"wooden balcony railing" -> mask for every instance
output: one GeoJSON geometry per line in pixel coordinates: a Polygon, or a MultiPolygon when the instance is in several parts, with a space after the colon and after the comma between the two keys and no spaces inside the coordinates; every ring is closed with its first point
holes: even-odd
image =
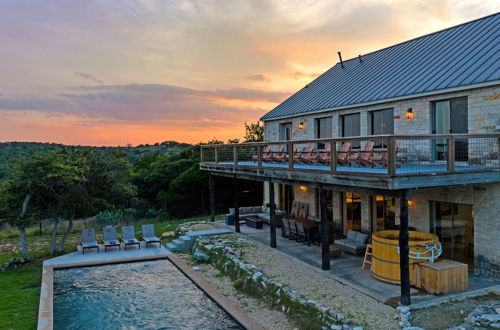
{"type": "Polygon", "coordinates": [[[201,164],[247,168],[299,171],[309,171],[329,173],[392,176],[418,175],[424,173],[457,173],[475,171],[498,171],[500,167],[500,133],[485,133],[481,134],[459,134],[439,135],[433,134],[411,135],[386,135],[359,137],[318,139],[251,143],[201,145],[201,164]]]}

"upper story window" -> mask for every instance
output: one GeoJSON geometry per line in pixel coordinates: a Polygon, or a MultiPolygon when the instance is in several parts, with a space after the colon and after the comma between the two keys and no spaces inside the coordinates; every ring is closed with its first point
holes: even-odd
{"type": "MultiPolygon", "coordinates": [[[[340,132],[342,137],[360,136],[360,113],[351,114],[340,116],[340,124],[341,128],[340,132]]],[[[360,147],[360,142],[358,141],[356,142],[352,142],[351,146],[354,148],[360,147]]]]}
{"type": "Polygon", "coordinates": [[[292,123],[290,122],[286,123],[281,123],[279,133],[280,141],[286,141],[291,140],[292,132],[291,134],[292,128],[292,123]]]}
{"type": "MultiPolygon", "coordinates": [[[[371,135],[381,135],[394,134],[394,113],[393,109],[386,109],[382,110],[373,111],[369,113],[370,127],[370,131],[371,135]]],[[[379,140],[375,142],[375,147],[387,147],[387,141],[379,140]]]]}
{"type": "MultiPolygon", "coordinates": [[[[331,138],[332,136],[332,117],[325,117],[323,118],[317,118],[315,121],[315,138],[319,139],[326,138],[331,138]]],[[[318,143],[318,149],[324,149],[325,147],[326,146],[322,143],[318,143]]]]}
{"type": "Polygon", "coordinates": [[[446,100],[434,101],[432,104],[432,134],[453,134],[468,133],[468,106],[467,97],[461,97],[446,100]]]}

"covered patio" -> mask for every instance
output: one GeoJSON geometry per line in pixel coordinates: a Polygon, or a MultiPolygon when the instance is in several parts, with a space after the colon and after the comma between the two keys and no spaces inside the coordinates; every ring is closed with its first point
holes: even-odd
{"type": "MultiPolygon", "coordinates": [[[[381,302],[393,304],[397,304],[400,299],[401,290],[400,286],[380,281],[371,276],[370,271],[370,265],[366,265],[364,269],[361,268],[363,261],[363,256],[356,256],[343,252],[340,256],[330,258],[331,269],[326,270],[331,274],[339,281],[381,302]]],[[[276,243],[276,250],[286,255],[297,259],[307,264],[320,268],[322,267],[322,256],[321,247],[314,245],[309,246],[281,236],[281,228],[277,228],[276,243]]],[[[467,290],[438,296],[429,294],[424,291],[412,288],[410,292],[412,301],[412,305],[425,304],[458,295],[478,293],[491,289],[500,284],[493,280],[473,276],[469,276],[469,285],[467,290]]],[[[264,224],[263,229],[256,229],[242,224],[240,227],[240,233],[250,239],[266,246],[270,246],[270,226],[264,224]]],[[[221,222],[221,226],[234,230],[234,226],[226,225],[221,222]]]]}

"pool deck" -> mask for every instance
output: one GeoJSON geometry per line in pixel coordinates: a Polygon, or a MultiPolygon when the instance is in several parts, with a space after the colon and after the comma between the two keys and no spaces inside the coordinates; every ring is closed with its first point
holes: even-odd
{"type": "MultiPolygon", "coordinates": [[[[54,269],[87,266],[94,266],[107,264],[164,259],[168,259],[186,276],[239,323],[246,329],[263,329],[260,324],[227,298],[217,291],[217,289],[194,270],[184,261],[163,246],[146,248],[144,242],[141,242],[141,248],[135,247],[131,247],[125,251],[122,246],[121,252],[117,249],[111,250],[105,253],[102,245],[99,253],[93,250],[88,251],[84,254],[79,250],[75,252],[43,261],[42,279],[39,310],[38,323],[37,329],[42,330],[52,330],[54,326],[53,321],[53,275],[54,269]]],[[[227,230],[222,230],[221,233],[227,233],[227,230]]]]}
{"type": "MultiPolygon", "coordinates": [[[[342,252],[341,256],[337,257],[331,258],[331,269],[326,271],[334,277],[340,282],[353,288],[381,302],[397,302],[400,295],[400,286],[380,281],[372,277],[369,270],[369,264],[365,269],[361,269],[363,260],[363,256],[356,256],[342,252]]],[[[412,308],[422,307],[438,303],[450,298],[465,296],[482,295],[493,291],[500,292],[500,283],[491,279],[469,276],[468,289],[460,292],[441,295],[436,295],[428,294],[421,290],[411,288],[412,300],[412,308]]],[[[313,245],[309,246],[299,243],[294,240],[290,240],[281,236],[281,229],[277,227],[277,246],[275,250],[286,255],[297,259],[311,266],[321,269],[321,247],[313,245]]],[[[242,235],[268,247],[269,247],[270,237],[269,226],[265,225],[262,229],[256,229],[242,224],[240,228],[242,235]]],[[[229,228],[235,228],[232,226],[227,226],[222,223],[220,225],[229,228]]]]}

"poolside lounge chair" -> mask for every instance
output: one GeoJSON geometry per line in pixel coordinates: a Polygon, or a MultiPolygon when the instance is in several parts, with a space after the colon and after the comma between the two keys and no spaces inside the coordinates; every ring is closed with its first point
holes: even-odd
{"type": "Polygon", "coordinates": [[[136,239],[135,234],[134,226],[122,226],[122,235],[121,239],[122,241],[125,245],[125,250],[126,250],[128,245],[138,245],[140,250],[140,241],[136,239]]]}
{"type": "Polygon", "coordinates": [[[146,247],[148,247],[150,243],[151,244],[158,243],[160,248],[161,246],[161,241],[155,234],[154,225],[152,224],[148,224],[146,225],[142,225],[142,237],[143,239],[146,243],[146,247]]]}
{"type": "Polygon", "coordinates": [[[349,159],[351,144],[350,142],[346,142],[344,143],[343,143],[339,151],[337,151],[337,163],[340,165],[346,166],[349,165],[349,159]]]}
{"type": "Polygon", "coordinates": [[[118,239],[117,238],[116,231],[115,227],[111,226],[107,226],[103,228],[103,240],[105,249],[105,253],[107,251],[107,247],[109,247],[118,246],[120,251],[121,251],[121,245],[118,239]]]}
{"type": "Polygon", "coordinates": [[[89,249],[96,248],[99,254],[99,246],[96,240],[95,228],[83,228],[82,231],[82,236],[81,243],[83,255],[85,253],[85,249],[89,249]]]}
{"type": "Polygon", "coordinates": [[[360,166],[372,165],[371,164],[371,160],[373,156],[374,141],[367,141],[362,149],[358,151],[351,151],[351,153],[348,157],[348,163],[350,167],[354,161],[356,163],[360,166]]]}

